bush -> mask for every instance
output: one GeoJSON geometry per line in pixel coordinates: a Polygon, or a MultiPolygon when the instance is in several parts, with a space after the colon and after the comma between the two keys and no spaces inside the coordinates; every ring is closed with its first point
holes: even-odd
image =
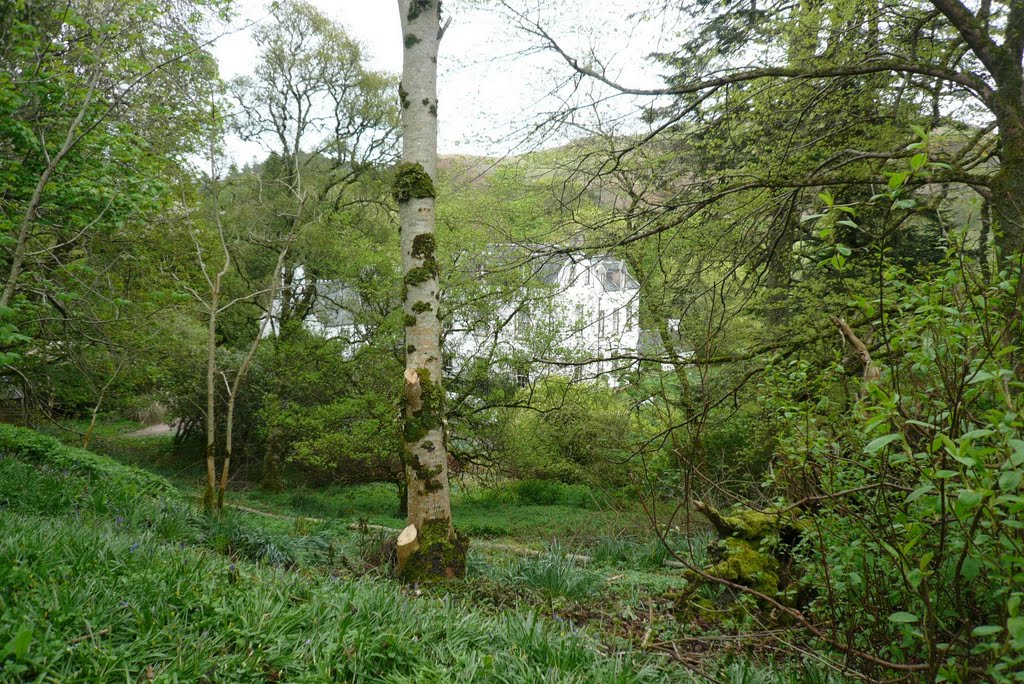
{"type": "Polygon", "coordinates": [[[505,467],[515,478],[549,480],[597,486],[622,486],[628,482],[626,463],[629,459],[630,415],[627,404],[611,389],[594,385],[574,384],[563,378],[549,378],[539,383],[529,398],[530,409],[511,409],[505,416],[506,444],[505,467]]]}
{"type": "Polygon", "coordinates": [[[572,507],[589,508],[594,506],[594,496],[588,487],[581,485],[569,485],[554,481],[548,480],[528,479],[517,482],[513,485],[513,490],[519,503],[525,505],[536,505],[549,506],[560,505],[572,507]]]}
{"type": "Polygon", "coordinates": [[[58,471],[66,471],[151,495],[168,494],[177,491],[167,480],[157,475],[121,464],[108,457],[75,447],[65,445],[56,439],[31,430],[0,423],[0,454],[29,463],[47,466],[58,471]]]}
{"type": "Polygon", "coordinates": [[[817,372],[824,387],[840,387],[849,382],[841,362],[820,372],[801,359],[776,364],[765,378],[766,404],[774,407],[780,426],[781,457],[774,467],[778,492],[798,500],[814,495],[815,505],[803,507],[805,530],[799,552],[807,573],[802,582],[816,590],[807,611],[845,635],[847,647],[895,663],[927,668],[945,681],[1018,681],[1024,662],[1024,555],[1021,544],[1022,484],[1024,467],[1020,341],[1024,336],[1020,317],[1020,275],[1005,273],[990,283],[953,260],[925,281],[914,282],[898,267],[885,271],[885,302],[863,302],[886,312],[878,330],[887,353],[881,378],[865,387],[852,407],[826,391],[808,395],[807,378],[817,372]]]}

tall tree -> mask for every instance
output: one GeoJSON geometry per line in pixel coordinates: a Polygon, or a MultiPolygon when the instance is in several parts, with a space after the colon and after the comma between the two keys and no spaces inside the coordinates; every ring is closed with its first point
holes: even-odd
{"type": "MultiPolygon", "coordinates": [[[[376,200],[365,191],[366,184],[397,156],[397,110],[393,96],[394,77],[365,68],[361,47],[345,31],[309,3],[296,0],[275,10],[274,21],[253,31],[260,53],[253,75],[239,78],[232,83],[232,93],[239,106],[238,129],[245,139],[259,141],[271,154],[244,179],[256,185],[249,190],[255,206],[238,208],[265,241],[275,244],[288,235],[296,241],[283,266],[274,327],[276,339],[286,341],[313,315],[325,281],[336,279],[342,269],[336,264],[350,255],[334,248],[330,233],[362,222],[376,200]]],[[[264,464],[264,487],[281,487],[281,466],[287,447],[282,431],[272,426],[264,464]]],[[[247,269],[253,278],[266,282],[266,275],[254,272],[271,266],[278,250],[257,248],[247,269]]],[[[283,381],[275,389],[281,413],[290,409],[283,381]]],[[[276,355],[279,345],[274,345],[276,365],[286,362],[276,355]]]]}
{"type": "Polygon", "coordinates": [[[406,327],[406,368],[404,374],[404,447],[408,485],[408,523],[398,539],[399,572],[406,580],[414,581],[464,576],[467,539],[456,532],[452,523],[442,381],[441,325],[437,310],[439,299],[438,263],[435,253],[435,190],[437,151],[437,50],[445,29],[441,25],[441,8],[439,0],[398,0],[404,46],[402,81],[399,86],[402,112],[403,155],[395,176],[393,192],[399,205],[406,327]]]}

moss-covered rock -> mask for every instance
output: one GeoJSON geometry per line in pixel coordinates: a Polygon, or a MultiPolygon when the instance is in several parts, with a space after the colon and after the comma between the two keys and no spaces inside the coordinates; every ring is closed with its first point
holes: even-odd
{"type": "Polygon", "coordinates": [[[763,540],[770,536],[798,536],[804,524],[796,517],[794,510],[780,513],[739,508],[725,514],[710,506],[701,502],[695,502],[695,508],[706,516],[721,538],[733,537],[755,542],[763,540]]]}
{"type": "MultiPolygon", "coordinates": [[[[798,518],[794,510],[774,512],[740,508],[724,513],[706,504],[696,501],[695,508],[706,516],[718,534],[718,538],[709,549],[710,564],[703,569],[707,574],[751,589],[787,605],[794,605],[801,592],[793,549],[798,544],[806,525],[798,518]]],[[[687,576],[692,583],[691,598],[706,580],[697,573],[688,571],[687,576]]]]}
{"type": "Polygon", "coordinates": [[[746,586],[766,595],[773,596],[779,592],[779,562],[770,554],[754,548],[749,541],[736,538],[726,538],[723,543],[722,560],[706,569],[709,574],[746,586]]]}

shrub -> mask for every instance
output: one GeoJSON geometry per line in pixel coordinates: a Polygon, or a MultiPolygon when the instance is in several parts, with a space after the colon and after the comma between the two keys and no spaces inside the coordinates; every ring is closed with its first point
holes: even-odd
{"type": "Polygon", "coordinates": [[[65,445],[53,438],[34,431],[0,423],[0,454],[29,463],[47,466],[59,471],[65,471],[133,489],[152,495],[172,493],[177,490],[165,479],[152,473],[123,465],[112,459],[80,448],[65,445]]]}
{"type": "MultiPolygon", "coordinates": [[[[1019,307],[1021,282],[1018,274],[1005,274],[989,283],[953,260],[926,281],[913,282],[899,267],[884,272],[885,301],[862,303],[882,319],[878,326],[887,353],[881,378],[866,387],[853,407],[825,392],[807,396],[807,377],[816,371],[803,360],[781,362],[771,368],[763,386],[781,426],[782,457],[775,467],[777,489],[795,499],[815,495],[815,505],[803,507],[806,527],[800,553],[807,573],[802,582],[816,589],[808,613],[837,626],[848,647],[892,662],[926,668],[946,681],[1018,681],[1024,659],[1024,559],[1020,537],[1024,456],[1019,340],[1024,338],[1019,307]]],[[[823,385],[842,386],[848,379],[839,362],[820,373],[823,385]]]]}
{"type": "Polygon", "coordinates": [[[540,383],[530,397],[531,409],[511,409],[505,417],[507,451],[505,466],[512,475],[525,479],[553,480],[569,483],[621,486],[627,482],[626,466],[631,428],[628,406],[614,391],[600,386],[574,384],[563,378],[550,378],[540,383]]]}
{"type": "Polygon", "coordinates": [[[592,493],[585,485],[568,485],[555,481],[547,480],[529,479],[514,483],[513,487],[516,497],[521,504],[528,505],[542,505],[549,506],[558,505],[587,508],[593,507],[594,501],[592,493]]]}

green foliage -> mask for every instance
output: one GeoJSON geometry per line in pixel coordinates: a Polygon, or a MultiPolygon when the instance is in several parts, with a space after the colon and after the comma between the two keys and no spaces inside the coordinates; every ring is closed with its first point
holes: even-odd
{"type": "Polygon", "coordinates": [[[505,569],[503,579],[508,582],[540,593],[548,598],[562,597],[576,601],[582,601],[593,598],[599,593],[602,583],[601,578],[595,573],[580,567],[558,544],[551,544],[543,554],[523,558],[515,562],[505,569]]]}
{"type": "Polygon", "coordinates": [[[524,505],[541,505],[546,506],[559,505],[568,507],[587,508],[592,508],[595,502],[593,493],[587,486],[567,484],[550,480],[527,479],[512,483],[512,489],[518,502],[524,505]]]}
{"type": "MultiPolygon", "coordinates": [[[[1021,331],[1017,305],[1019,274],[1012,271],[985,285],[971,265],[951,258],[922,282],[908,282],[905,270],[893,266],[884,273],[883,317],[875,323],[890,352],[881,380],[867,388],[867,398],[850,408],[823,395],[805,397],[806,362],[778,363],[766,384],[785,429],[780,443],[785,460],[776,466],[777,483],[797,496],[826,495],[812,511],[801,552],[807,578],[819,591],[811,611],[847,626],[852,645],[896,662],[929,662],[949,681],[973,680],[972,668],[985,668],[985,679],[1012,682],[1024,659],[1020,612],[1024,558],[1018,546],[1021,470],[1024,459],[1023,424],[1017,411],[1023,386],[1014,370],[1021,331]]],[[[822,383],[844,383],[845,370],[839,363],[823,371],[822,383]]]]}
{"type": "Polygon", "coordinates": [[[107,482],[113,486],[130,488],[136,491],[153,495],[170,493],[175,489],[163,478],[145,471],[125,466],[110,458],[78,448],[65,445],[55,439],[30,430],[0,423],[0,454],[6,457],[107,482]]]}
{"type": "Polygon", "coordinates": [[[118,527],[127,531],[151,532],[157,539],[213,549],[232,557],[287,567],[324,563],[329,554],[330,543],[319,533],[294,534],[290,531],[256,523],[250,515],[229,511],[218,517],[204,515],[178,498],[176,489],[162,478],[147,471],[118,463],[105,456],[63,445],[49,437],[18,428],[0,425],[3,455],[0,459],[0,508],[34,515],[55,516],[89,513],[91,521],[113,519],[118,527]]]}
{"type": "Polygon", "coordinates": [[[630,417],[622,398],[609,389],[599,386],[575,384],[564,378],[553,377],[540,382],[530,396],[529,408],[513,409],[507,423],[507,453],[505,466],[518,478],[619,486],[625,482],[624,462],[628,460],[628,446],[630,442],[630,417]]]}

